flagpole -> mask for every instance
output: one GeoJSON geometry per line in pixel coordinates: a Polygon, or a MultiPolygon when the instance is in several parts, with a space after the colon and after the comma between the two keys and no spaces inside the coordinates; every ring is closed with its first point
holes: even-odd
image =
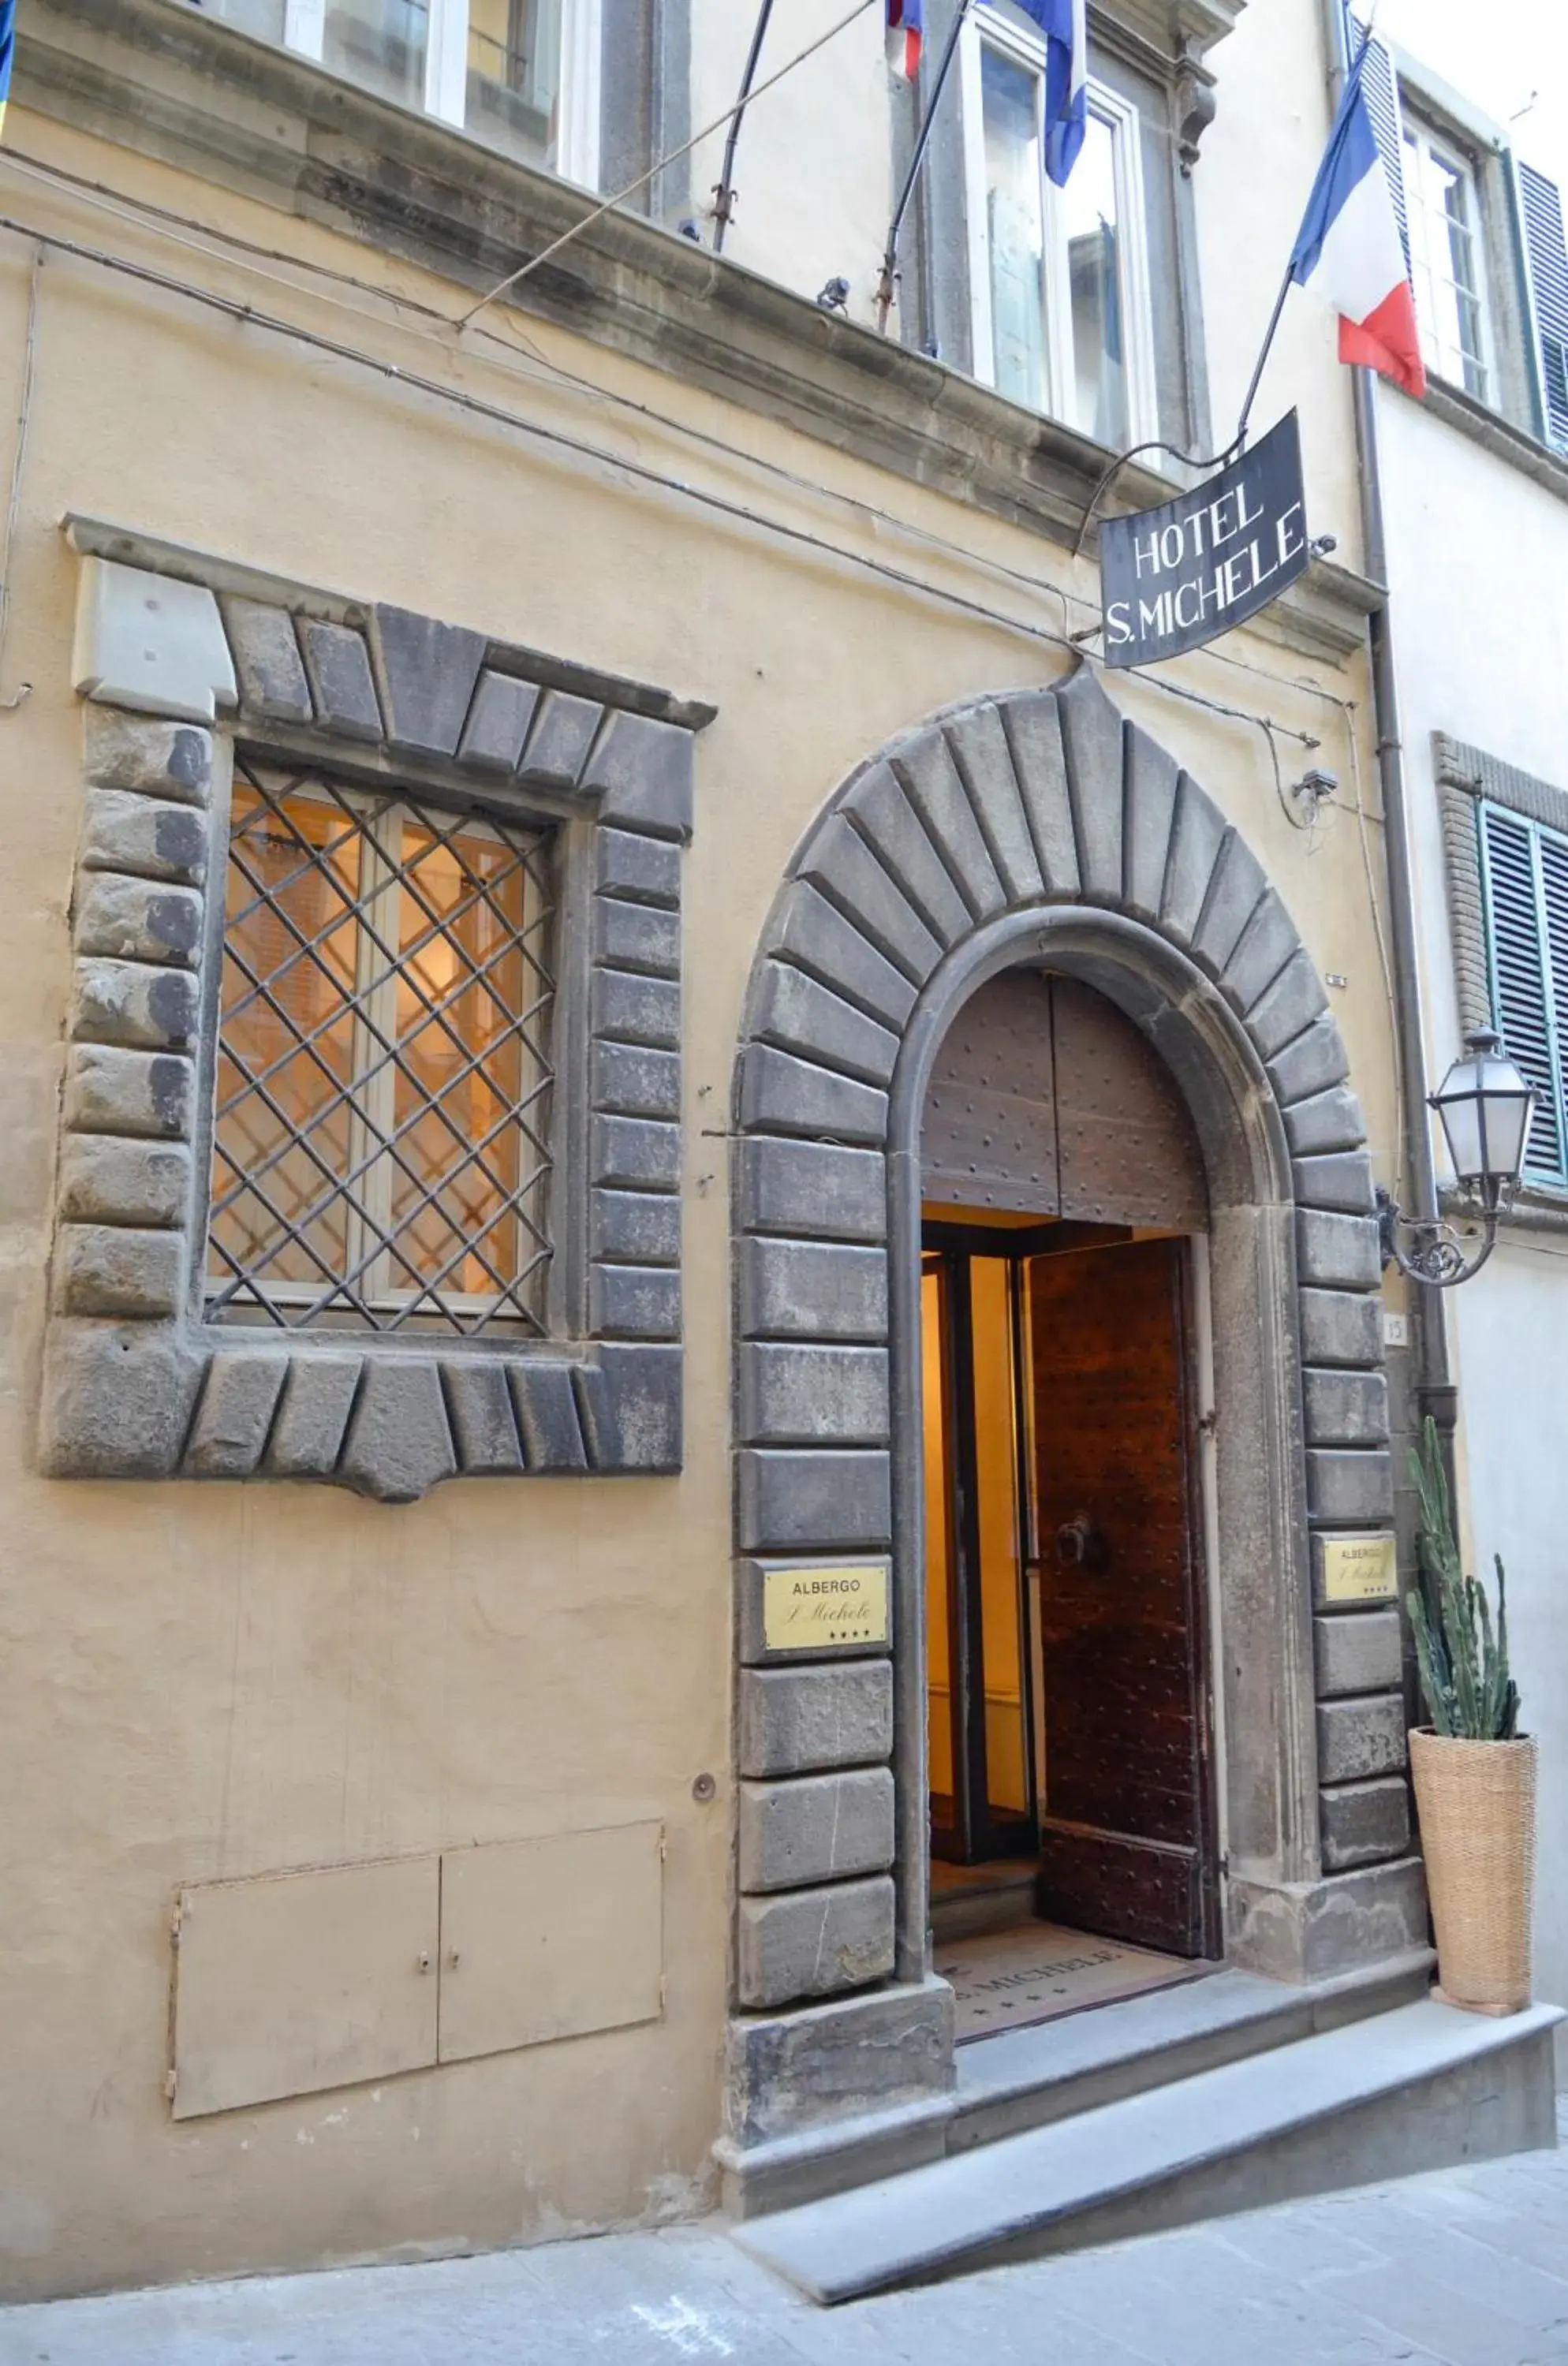
{"type": "Polygon", "coordinates": [[[958,0],[951,30],[933,81],[925,116],[919,126],[913,152],[898,197],[889,231],[876,298],[878,331],[886,334],[889,312],[897,296],[898,242],[930,141],[938,105],[955,56],[963,28],[973,0],[958,0]]]}
{"type": "Polygon", "coordinates": [[[720,181],[715,190],[715,232],[713,252],[721,254],[727,231],[736,205],[736,193],[733,186],[733,169],[740,130],[761,59],[761,51],[775,0],[762,0],[724,151],[720,181]]]}

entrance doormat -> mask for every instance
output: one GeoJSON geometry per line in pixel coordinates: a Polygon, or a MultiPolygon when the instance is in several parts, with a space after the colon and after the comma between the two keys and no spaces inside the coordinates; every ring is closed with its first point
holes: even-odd
{"type": "Polygon", "coordinates": [[[961,2043],[1130,1998],[1149,1989],[1204,1977],[1211,1966],[1157,1954],[1048,1923],[1034,1921],[1015,1928],[937,1947],[934,1968],[955,1990],[955,2038],[961,2043]]]}

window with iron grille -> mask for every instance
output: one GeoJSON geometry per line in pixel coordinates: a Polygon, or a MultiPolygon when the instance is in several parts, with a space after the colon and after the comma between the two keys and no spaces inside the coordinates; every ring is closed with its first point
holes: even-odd
{"type": "Polygon", "coordinates": [[[321,772],[266,770],[237,759],[230,835],[207,1274],[209,1320],[516,1336],[543,1333],[548,1266],[554,894],[551,832],[339,783],[321,772]]]}
{"type": "Polygon", "coordinates": [[[1526,1156],[1526,1174],[1551,1184],[1568,1185],[1568,838],[1500,806],[1483,801],[1477,811],[1494,1019],[1511,1057],[1538,1090],[1526,1156]]]}

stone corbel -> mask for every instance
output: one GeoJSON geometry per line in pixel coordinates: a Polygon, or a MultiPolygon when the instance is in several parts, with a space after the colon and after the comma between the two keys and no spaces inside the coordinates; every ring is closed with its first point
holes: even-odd
{"type": "Polygon", "coordinates": [[[1181,44],[1174,92],[1176,125],[1180,169],[1184,177],[1190,177],[1198,160],[1201,140],[1216,115],[1215,77],[1203,62],[1196,42],[1189,36],[1181,44]]]}

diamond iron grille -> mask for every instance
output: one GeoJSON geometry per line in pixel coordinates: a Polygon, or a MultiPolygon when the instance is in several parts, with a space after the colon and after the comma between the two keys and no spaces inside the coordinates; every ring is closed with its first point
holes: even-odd
{"type": "Polygon", "coordinates": [[[274,773],[237,760],[230,841],[208,1263],[208,1317],[384,1331],[412,1326],[472,1335],[498,1324],[543,1333],[549,1240],[553,880],[549,833],[341,785],[317,772],[274,773]]]}

